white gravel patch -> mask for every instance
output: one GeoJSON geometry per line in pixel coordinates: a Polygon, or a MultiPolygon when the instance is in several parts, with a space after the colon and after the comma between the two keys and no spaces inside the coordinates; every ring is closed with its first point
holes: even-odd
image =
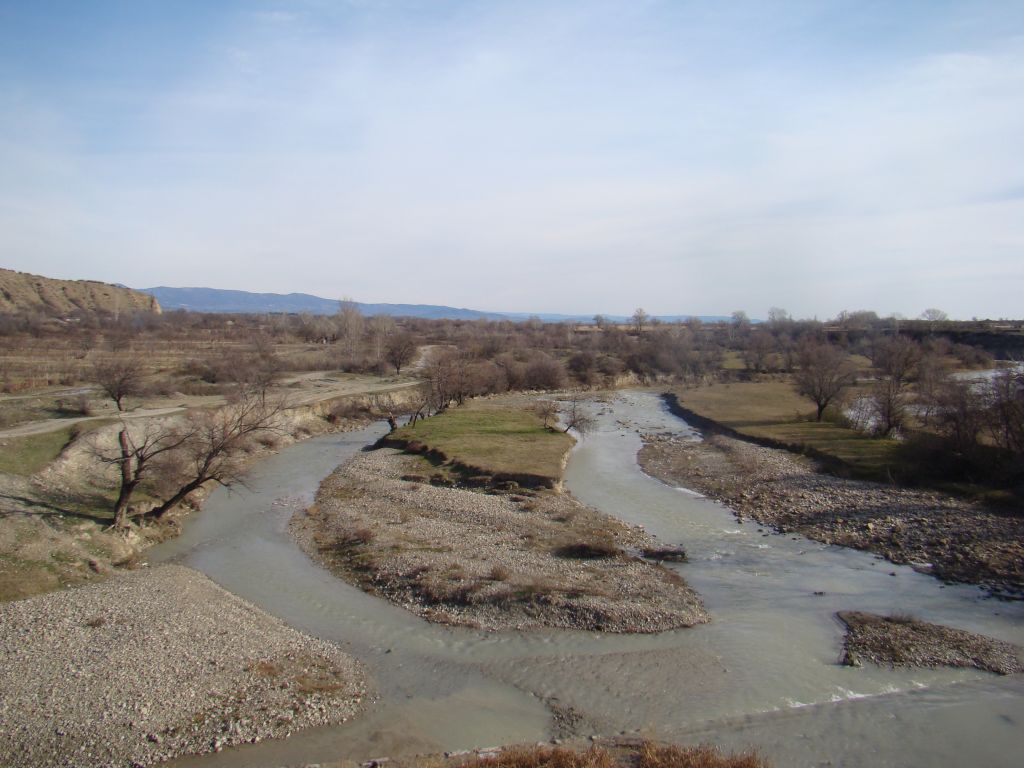
{"type": "Polygon", "coordinates": [[[185,754],[215,751],[224,746],[288,735],[299,728],[342,722],[357,713],[366,697],[366,679],[359,663],[332,644],[306,636],[224,590],[198,572],[179,566],[164,566],[125,574],[102,583],[0,605],[0,766],[74,766],[147,765],[185,754]]]}

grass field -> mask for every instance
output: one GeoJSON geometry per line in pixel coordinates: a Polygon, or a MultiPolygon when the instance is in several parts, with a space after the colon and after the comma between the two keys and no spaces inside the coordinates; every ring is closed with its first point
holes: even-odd
{"type": "Polygon", "coordinates": [[[814,408],[810,401],[797,395],[790,383],[783,381],[764,381],[720,384],[694,389],[676,390],[680,404],[690,410],[745,435],[773,440],[799,449],[808,448],[839,460],[859,476],[886,480],[895,462],[899,444],[895,441],[868,437],[844,426],[826,421],[813,421],[814,408]]]}
{"type": "Polygon", "coordinates": [[[0,440],[0,472],[28,476],[40,470],[57,457],[63,449],[72,439],[74,426],[69,426],[64,429],[37,435],[0,440]]]}
{"type": "Polygon", "coordinates": [[[419,443],[442,454],[449,460],[491,475],[531,475],[556,481],[561,478],[564,457],[573,445],[573,439],[568,435],[545,428],[539,418],[527,408],[487,403],[468,403],[420,422],[413,427],[402,427],[391,436],[397,440],[409,443],[419,443]]]}
{"type": "Polygon", "coordinates": [[[29,476],[39,471],[59,456],[62,450],[76,437],[111,423],[112,419],[98,419],[69,425],[61,429],[39,434],[20,437],[11,437],[0,439],[0,472],[24,476],[29,476]]]}

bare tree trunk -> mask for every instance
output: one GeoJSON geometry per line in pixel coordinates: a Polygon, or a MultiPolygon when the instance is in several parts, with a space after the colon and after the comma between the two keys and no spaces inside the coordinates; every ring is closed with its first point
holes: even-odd
{"type": "Polygon", "coordinates": [[[145,513],[145,517],[149,517],[159,520],[168,512],[179,504],[191,493],[200,487],[206,481],[197,479],[187,483],[180,488],[167,500],[145,513]]]}
{"type": "Polygon", "coordinates": [[[128,528],[127,512],[128,504],[137,482],[133,478],[131,462],[132,454],[128,438],[127,427],[123,427],[119,434],[118,439],[120,450],[120,464],[121,482],[118,496],[114,509],[114,528],[119,529],[128,528]]]}

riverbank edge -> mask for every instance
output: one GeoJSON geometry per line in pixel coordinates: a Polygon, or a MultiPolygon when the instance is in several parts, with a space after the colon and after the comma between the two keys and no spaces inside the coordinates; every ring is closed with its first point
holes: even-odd
{"type": "MultiPolygon", "coordinates": [[[[56,458],[38,472],[24,478],[0,473],[0,488],[7,488],[3,512],[11,525],[17,523],[32,530],[13,537],[46,541],[58,557],[33,562],[13,556],[0,571],[0,578],[5,580],[0,606],[8,602],[102,581],[115,573],[132,570],[144,561],[147,549],[179,536],[182,522],[200,511],[213,486],[207,485],[198,488],[158,522],[134,516],[127,531],[109,531],[102,520],[82,513],[58,514],[55,519],[80,520],[73,529],[53,525],[34,509],[36,489],[40,488],[71,503],[77,497],[74,487],[90,469],[75,465],[88,450],[77,438],[67,444],[56,458]]],[[[285,431],[269,440],[254,441],[239,461],[243,473],[255,464],[298,442],[328,434],[356,431],[367,427],[377,420],[371,417],[335,416],[335,410],[342,404],[368,408],[374,405],[373,393],[352,393],[286,406],[283,410],[285,431]]],[[[147,417],[154,419],[174,418],[181,414],[147,417]]],[[[405,394],[400,390],[391,397],[405,394]]]]}
{"type": "MultiPolygon", "coordinates": [[[[1005,551],[989,553],[989,557],[1018,563],[1016,575],[997,577],[991,568],[986,568],[985,553],[978,551],[975,526],[941,527],[941,522],[920,523],[921,516],[901,516],[902,505],[890,506],[883,517],[866,516],[859,528],[848,526],[842,516],[829,518],[783,519],[796,516],[784,507],[793,500],[767,482],[756,485],[757,505],[751,497],[750,479],[736,479],[739,469],[734,466],[730,472],[719,470],[709,479],[708,473],[665,471],[655,466],[650,453],[660,443],[644,435],[644,446],[638,454],[638,462],[645,473],[671,485],[683,484],[727,505],[737,518],[750,517],[780,533],[793,531],[822,543],[873,552],[896,564],[907,565],[949,583],[965,583],[980,586],[997,598],[1015,600],[1024,599],[1024,575],[1020,566],[1024,555],[1005,551]],[[911,552],[895,537],[906,530],[919,534],[916,548],[911,552]],[[727,493],[710,480],[733,485],[733,492],[727,493]],[[925,525],[938,528],[929,531],[925,525]]],[[[706,450],[723,452],[712,443],[718,437],[761,450],[778,452],[792,462],[804,459],[819,466],[805,469],[823,482],[846,489],[868,488],[881,490],[893,497],[923,495],[938,499],[966,514],[983,515],[1002,522],[1005,527],[1024,528],[1024,523],[1002,511],[939,492],[838,477],[821,465],[813,451],[807,452],[789,447],[768,438],[753,438],[691,411],[680,404],[674,393],[661,393],[669,412],[697,428],[707,439],[700,443],[706,450]]],[[[1003,550],[1023,550],[1022,537],[1008,532],[1003,543],[1003,550]]],[[[855,509],[846,518],[857,517],[855,509]]]]}

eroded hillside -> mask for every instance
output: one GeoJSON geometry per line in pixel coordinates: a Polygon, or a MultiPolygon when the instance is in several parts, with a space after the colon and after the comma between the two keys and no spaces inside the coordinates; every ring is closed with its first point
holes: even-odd
{"type": "Polygon", "coordinates": [[[160,305],[154,297],[126,288],[91,280],[59,280],[0,268],[0,313],[42,312],[48,315],[59,315],[81,311],[116,314],[120,312],[143,311],[161,313],[160,305]]]}

